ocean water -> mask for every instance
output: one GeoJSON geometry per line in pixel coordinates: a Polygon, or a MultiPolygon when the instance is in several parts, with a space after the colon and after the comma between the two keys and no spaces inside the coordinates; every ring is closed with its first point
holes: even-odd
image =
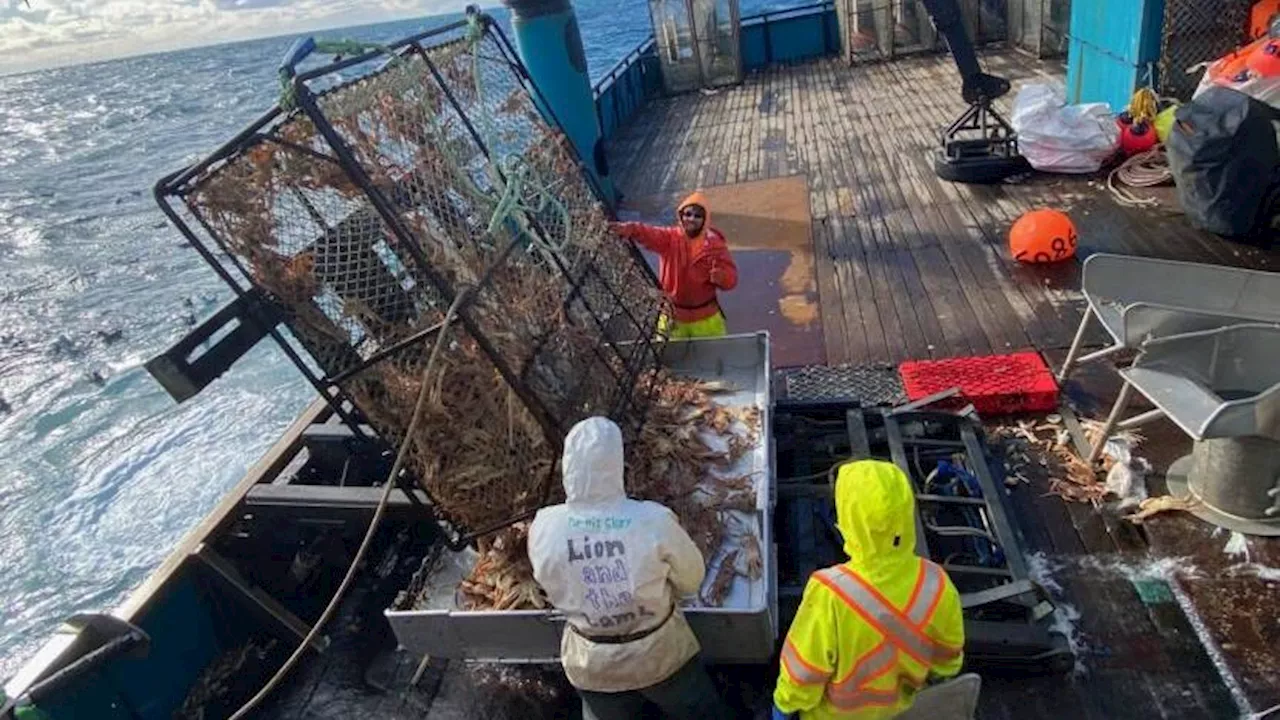
{"type": "MultiPolygon", "coordinates": [[[[293,39],[287,37],[202,48],[0,78],[0,609],[0,681],[11,676],[66,615],[111,608],[146,577],[188,530],[199,521],[310,400],[312,394],[280,351],[264,342],[222,379],[188,402],[177,406],[145,371],[143,364],[232,297],[229,291],[165,220],[150,195],[154,181],[213,150],[272,103],[276,64],[293,39]]],[[[650,33],[646,3],[635,0],[577,0],[576,5],[592,76],[600,77],[650,33]]],[[[430,18],[322,33],[331,37],[389,41],[443,20],[430,18]]],[[[791,6],[795,0],[745,0],[742,14],[791,6]]]]}

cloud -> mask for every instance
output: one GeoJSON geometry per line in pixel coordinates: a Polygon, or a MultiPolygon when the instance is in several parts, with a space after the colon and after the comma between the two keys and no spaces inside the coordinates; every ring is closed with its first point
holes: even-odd
{"type": "Polygon", "coordinates": [[[32,0],[30,9],[22,0],[0,0],[0,73],[12,72],[221,42],[402,18],[417,17],[462,9],[468,0],[249,0],[32,0]]]}

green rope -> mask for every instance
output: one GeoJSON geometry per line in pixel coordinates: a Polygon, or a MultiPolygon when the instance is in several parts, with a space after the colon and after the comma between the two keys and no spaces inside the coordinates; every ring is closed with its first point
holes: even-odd
{"type": "MultiPolygon", "coordinates": [[[[501,193],[487,227],[487,234],[494,235],[505,225],[512,223],[543,252],[558,254],[568,245],[571,234],[571,216],[568,208],[553,192],[554,184],[540,184],[536,182],[533,168],[518,154],[512,153],[494,162],[501,168],[505,181],[493,176],[494,184],[501,187],[501,193]],[[563,229],[560,238],[541,238],[533,230],[528,217],[546,212],[549,208],[559,216],[563,229]]],[[[471,50],[472,78],[478,105],[483,95],[480,50],[487,28],[483,15],[468,15],[466,38],[471,50]]],[[[478,131],[492,154],[498,152],[492,120],[486,112],[481,112],[477,121],[478,131]]]]}
{"type": "Polygon", "coordinates": [[[468,25],[466,34],[466,38],[473,48],[479,44],[483,37],[487,28],[486,24],[483,20],[483,15],[476,13],[474,14],[468,14],[466,19],[468,25]]]}
{"type": "MultiPolygon", "coordinates": [[[[377,51],[389,56],[392,64],[400,62],[401,58],[394,50],[380,43],[365,42],[350,40],[316,40],[314,53],[333,55],[335,60],[343,56],[357,55],[372,51],[377,51]]],[[[294,85],[292,72],[282,68],[279,75],[280,89],[279,105],[282,110],[288,111],[296,108],[296,91],[294,85]]]]}
{"type": "Polygon", "coordinates": [[[513,154],[507,156],[502,163],[506,181],[486,231],[491,235],[510,220],[542,251],[555,254],[561,253],[568,244],[572,233],[569,208],[553,192],[553,185],[535,183],[532,176],[533,169],[522,157],[513,154]],[[549,209],[559,216],[563,232],[559,238],[540,238],[529,225],[528,216],[544,214],[549,209]],[[525,190],[531,190],[527,198],[525,190]]]}
{"type": "Polygon", "coordinates": [[[349,40],[317,40],[315,52],[339,56],[354,55],[376,50],[394,58],[399,58],[391,48],[379,43],[364,42],[349,40]]]}

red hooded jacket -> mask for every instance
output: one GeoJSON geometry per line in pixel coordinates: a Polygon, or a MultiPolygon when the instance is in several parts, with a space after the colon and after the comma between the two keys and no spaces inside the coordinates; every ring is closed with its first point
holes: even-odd
{"type": "Polygon", "coordinates": [[[713,316],[720,310],[716,297],[717,290],[731,290],[737,285],[737,269],[722,234],[711,226],[711,212],[703,195],[696,191],[677,206],[677,226],[660,227],[637,223],[623,223],[617,227],[620,234],[635,241],[645,248],[659,255],[659,280],[662,288],[672,302],[674,319],[677,323],[696,322],[713,316]],[[705,213],[703,229],[697,237],[689,238],[678,222],[680,210],[691,205],[700,205],[705,213]]]}

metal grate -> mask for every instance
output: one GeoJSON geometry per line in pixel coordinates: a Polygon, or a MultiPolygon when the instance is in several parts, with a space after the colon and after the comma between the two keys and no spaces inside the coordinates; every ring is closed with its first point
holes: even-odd
{"type": "Polygon", "coordinates": [[[1201,72],[1187,73],[1188,69],[1201,63],[1213,61],[1231,51],[1244,41],[1252,0],[1169,0],[1165,3],[1159,73],[1161,93],[1185,101],[1190,100],[1202,76],[1201,72]]]}
{"type": "Polygon", "coordinates": [[[291,337],[276,336],[310,380],[340,411],[350,404],[392,445],[411,442],[408,465],[457,538],[509,524],[551,500],[560,441],[572,424],[591,414],[609,414],[633,435],[643,420],[661,348],[655,329],[664,304],[640,255],[610,235],[601,196],[497,25],[481,17],[412,37],[390,46],[393,56],[374,53],[301,74],[293,82],[294,109],[272,111],[207,160],[160,185],[163,208],[238,292],[248,283],[281,307],[291,337]],[[427,356],[448,306],[463,294],[418,433],[406,437],[427,356]],[[311,356],[313,364],[291,349],[295,342],[311,356]]]}
{"type": "Polygon", "coordinates": [[[897,370],[894,366],[845,366],[811,366],[783,371],[786,399],[796,401],[855,400],[864,406],[897,405],[906,402],[906,395],[897,370]]]}

